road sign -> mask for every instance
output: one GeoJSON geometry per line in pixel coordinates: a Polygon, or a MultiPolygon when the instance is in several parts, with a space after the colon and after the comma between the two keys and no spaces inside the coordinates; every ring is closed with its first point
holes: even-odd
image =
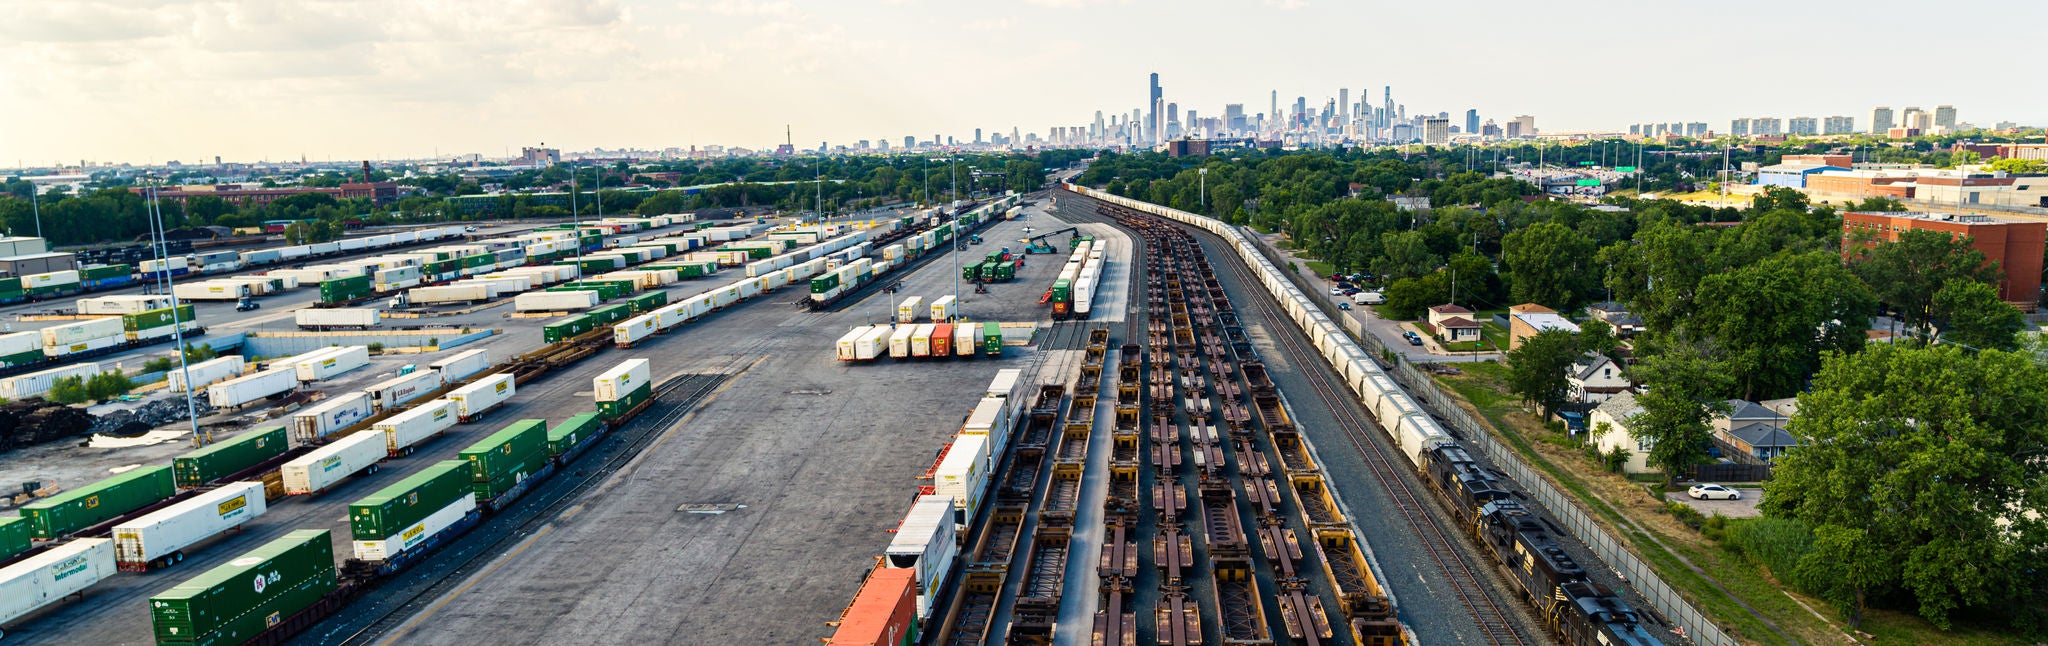
{"type": "Polygon", "coordinates": [[[1577,186],[1601,186],[1602,184],[1601,180],[1595,179],[1579,179],[1576,183],[1577,186]]]}
{"type": "Polygon", "coordinates": [[[1637,167],[1631,166],[1619,166],[1614,169],[1615,171],[1625,173],[1635,172],[1637,167]]]}

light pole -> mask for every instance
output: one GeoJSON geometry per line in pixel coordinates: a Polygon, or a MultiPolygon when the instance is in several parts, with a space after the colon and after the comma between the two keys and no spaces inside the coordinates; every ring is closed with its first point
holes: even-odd
{"type": "Polygon", "coordinates": [[[178,356],[180,373],[186,383],[185,398],[195,448],[205,446],[197,422],[196,404],[193,399],[194,383],[191,379],[182,332],[182,321],[179,316],[180,300],[175,293],[173,278],[162,262],[167,254],[166,238],[158,194],[153,185],[150,191],[150,202],[147,210],[150,212],[152,233],[156,254],[166,287],[165,292],[171,296],[172,324],[174,341],[178,356]]]}
{"type": "Polygon", "coordinates": [[[30,183],[31,200],[37,234],[37,238],[43,238],[43,233],[40,224],[39,201],[39,192],[37,187],[32,180],[30,183]]]}
{"type": "Polygon", "coordinates": [[[1200,188],[1200,202],[1204,215],[1208,215],[1206,208],[1206,175],[1208,171],[1207,167],[1198,168],[1198,173],[1200,188]]]}

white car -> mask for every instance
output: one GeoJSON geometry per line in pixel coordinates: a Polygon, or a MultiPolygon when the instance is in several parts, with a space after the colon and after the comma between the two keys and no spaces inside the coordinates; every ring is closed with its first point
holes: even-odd
{"type": "Polygon", "coordinates": [[[1694,485],[1688,489],[1688,494],[1691,498],[1699,500],[1738,500],[1742,498],[1742,493],[1738,490],[1715,484],[1702,483],[1694,485]]]}

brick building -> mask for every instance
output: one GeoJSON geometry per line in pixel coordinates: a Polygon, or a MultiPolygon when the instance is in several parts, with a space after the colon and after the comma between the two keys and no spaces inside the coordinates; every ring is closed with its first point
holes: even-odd
{"type": "MultiPolygon", "coordinates": [[[[338,199],[370,199],[374,205],[384,205],[397,201],[399,191],[397,182],[370,182],[366,183],[346,183],[336,187],[307,187],[299,186],[264,188],[249,188],[236,184],[208,185],[187,185],[163,187],[157,193],[159,199],[181,204],[188,198],[199,196],[214,196],[234,204],[264,204],[290,196],[312,193],[328,194],[338,199]]],[[[142,193],[143,187],[131,187],[131,191],[142,193]]]]}
{"type": "Polygon", "coordinates": [[[1987,261],[1998,262],[2005,276],[1998,288],[2002,299],[2026,311],[2035,311],[2038,301],[2043,263],[2044,246],[2048,246],[2048,223],[2001,220],[1979,215],[1953,215],[1924,212],[1850,212],[1843,214],[1844,253],[1850,253],[1856,231],[1868,232],[1878,241],[1896,241],[1903,230],[1937,231],[1971,238],[1973,247],[1986,255],[1987,261]]]}

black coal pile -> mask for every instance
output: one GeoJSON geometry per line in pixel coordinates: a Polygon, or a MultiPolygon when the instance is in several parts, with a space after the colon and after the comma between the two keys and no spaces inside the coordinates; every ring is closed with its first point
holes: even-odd
{"type": "Polygon", "coordinates": [[[0,407],[0,448],[11,449],[31,446],[54,440],[81,436],[90,432],[94,425],[94,418],[82,409],[33,399],[8,403],[0,407]]]}
{"type": "MultiPolygon", "coordinates": [[[[111,436],[131,437],[140,435],[158,426],[186,419],[189,413],[182,398],[176,399],[153,401],[131,410],[114,411],[97,417],[91,425],[91,432],[111,436]]],[[[198,415],[203,416],[211,414],[213,408],[204,400],[194,399],[198,415]]]]}

